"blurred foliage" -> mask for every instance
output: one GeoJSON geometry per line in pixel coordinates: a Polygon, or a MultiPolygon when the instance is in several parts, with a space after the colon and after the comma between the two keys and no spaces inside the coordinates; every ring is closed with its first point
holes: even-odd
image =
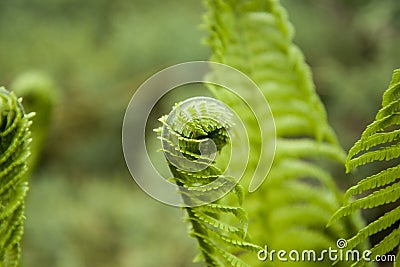
{"type": "MultiPolygon", "coordinates": [[[[11,82],[25,71],[38,70],[53,78],[59,91],[50,132],[37,171],[31,179],[31,188],[27,204],[27,219],[23,250],[23,266],[161,266],[192,266],[191,259],[195,254],[194,245],[186,235],[184,224],[180,225],[181,214],[180,210],[157,203],[139,190],[126,170],[121,149],[121,126],[125,108],[136,87],[153,73],[169,65],[190,60],[209,59],[210,51],[200,43],[205,34],[199,29],[204,9],[200,1],[112,0],[44,0],[0,1],[0,82],[11,89],[11,82]]],[[[282,0],[296,29],[296,42],[303,50],[312,68],[318,91],[327,107],[329,119],[346,149],[353,144],[379,107],[383,90],[394,68],[399,67],[400,51],[400,2],[396,0],[282,0]]],[[[344,186],[355,183],[351,180],[344,186]]]]}
{"type": "Polygon", "coordinates": [[[84,180],[72,184],[66,176],[57,176],[57,173],[45,173],[46,176],[52,175],[52,179],[41,179],[33,183],[27,199],[27,216],[25,240],[23,251],[24,266],[72,266],[76,267],[85,266],[140,266],[159,267],[161,261],[164,266],[187,266],[195,254],[193,240],[182,237],[186,235],[186,227],[182,220],[183,212],[179,209],[168,207],[151,199],[143,192],[133,190],[131,180],[119,181],[119,175],[110,175],[107,180],[100,180],[96,177],[86,176],[84,180]]]}
{"type": "Polygon", "coordinates": [[[202,33],[198,28],[202,5],[183,5],[176,0],[163,5],[142,1],[84,1],[69,0],[44,2],[39,1],[14,1],[10,3],[2,1],[0,5],[0,62],[8,62],[0,65],[1,81],[6,83],[25,70],[38,69],[51,75],[62,90],[61,99],[56,109],[53,134],[49,141],[51,148],[51,165],[62,163],[63,167],[70,165],[70,171],[79,173],[83,170],[101,172],[117,168],[124,168],[120,146],[120,131],[123,112],[135,88],[151,73],[173,63],[207,57],[206,48],[200,45],[202,33]],[[170,8],[181,16],[169,13],[170,8]],[[192,47],[198,47],[194,54],[192,47]],[[80,158],[75,157],[79,152],[80,158]]]}

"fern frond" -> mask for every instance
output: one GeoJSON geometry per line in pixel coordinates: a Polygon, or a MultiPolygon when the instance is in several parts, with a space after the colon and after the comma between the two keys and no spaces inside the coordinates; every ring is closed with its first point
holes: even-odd
{"type": "Polygon", "coordinates": [[[235,185],[235,181],[232,177],[224,176],[222,170],[216,166],[215,160],[201,149],[201,145],[211,141],[215,146],[216,151],[211,151],[211,154],[219,154],[224,146],[229,143],[229,136],[227,130],[233,126],[231,119],[232,115],[226,107],[221,108],[219,102],[205,97],[197,97],[185,101],[176,105],[169,115],[160,119],[163,124],[161,129],[156,130],[163,145],[163,150],[166,156],[170,170],[174,176],[172,180],[181,188],[180,193],[186,205],[187,221],[193,226],[189,234],[196,238],[202,255],[195,259],[203,259],[208,266],[231,266],[244,267],[248,265],[233,254],[240,252],[256,252],[261,248],[247,240],[247,213],[239,206],[243,199],[243,192],[240,185],[235,185]],[[222,199],[207,203],[197,204],[205,194],[205,193],[229,192],[222,199]],[[235,195],[238,203],[234,205],[231,195],[235,195]],[[228,190],[224,187],[232,188],[228,190]]]}
{"type": "MultiPolygon", "coordinates": [[[[249,76],[258,86],[268,101],[274,117],[277,138],[275,158],[269,174],[263,186],[256,192],[246,198],[245,207],[253,217],[249,218],[253,223],[251,229],[267,233],[262,236],[254,234],[259,242],[278,250],[283,244],[282,236],[287,236],[287,244],[297,243],[301,249],[310,244],[307,248],[323,249],[322,244],[334,247],[338,238],[348,237],[352,234],[346,224],[335,225],[335,230],[327,231],[325,227],[329,219],[328,212],[333,213],[339,206],[342,199],[342,195],[335,184],[331,174],[318,165],[322,159],[343,164],[347,156],[339,145],[335,134],[327,121],[325,110],[315,90],[310,71],[299,48],[293,44],[293,28],[288,20],[286,12],[278,0],[236,0],[207,0],[208,11],[205,21],[210,32],[207,42],[213,50],[212,60],[232,66],[249,76]],[[288,212],[294,206],[299,207],[310,216],[306,220],[302,212],[288,212]],[[285,232],[294,233],[300,229],[304,230],[304,235],[295,234],[289,238],[285,232]],[[319,242],[309,236],[318,236],[319,242]],[[285,222],[283,227],[278,222],[285,222]]],[[[249,157],[248,170],[256,168],[261,148],[261,142],[257,128],[259,123],[261,127],[269,127],[262,122],[255,122],[251,115],[245,115],[247,111],[242,109],[238,100],[229,96],[228,92],[219,88],[211,87],[213,94],[223,101],[244,118],[250,141],[250,150],[255,152],[249,157]]],[[[221,80],[230,78],[214,71],[213,75],[221,80]]],[[[351,218],[347,225],[356,225],[351,218]]],[[[261,263],[254,261],[254,266],[261,263]]],[[[250,107],[258,109],[267,107],[250,107]]],[[[292,249],[289,244],[288,249],[292,249]]]]}
{"type": "MultiPolygon", "coordinates": [[[[346,163],[346,168],[348,172],[358,167],[371,163],[384,160],[387,161],[400,158],[400,149],[398,141],[399,137],[400,112],[399,108],[400,82],[400,69],[394,71],[391,83],[383,95],[382,108],[378,111],[375,121],[368,125],[361,137],[350,150],[346,163]]],[[[331,221],[336,221],[361,209],[371,208],[398,201],[400,198],[400,183],[398,180],[400,177],[400,165],[396,165],[369,176],[362,180],[356,185],[347,190],[343,206],[332,216],[331,221]],[[353,199],[352,197],[370,191],[372,192],[359,199],[353,199]]],[[[353,237],[348,242],[350,249],[369,237],[399,222],[400,216],[400,208],[396,207],[362,229],[353,237]]],[[[394,230],[379,243],[372,248],[372,253],[371,257],[384,254],[399,246],[399,229],[394,230]]],[[[362,266],[367,263],[362,260],[354,266],[362,266]]]]}
{"type": "Polygon", "coordinates": [[[17,99],[14,93],[6,91],[4,87],[0,87],[0,187],[0,266],[5,267],[10,266],[14,267],[19,265],[20,253],[20,243],[23,232],[24,214],[24,201],[28,188],[28,184],[25,180],[25,174],[27,170],[27,159],[29,155],[30,133],[29,128],[33,114],[25,114],[20,99],[17,99]]]}

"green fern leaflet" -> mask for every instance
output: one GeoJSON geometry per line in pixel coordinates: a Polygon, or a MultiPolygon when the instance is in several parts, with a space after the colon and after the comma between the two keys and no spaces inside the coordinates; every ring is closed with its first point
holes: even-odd
{"type": "MultiPolygon", "coordinates": [[[[293,42],[294,32],[286,11],[278,0],[207,0],[208,11],[204,20],[209,31],[207,42],[214,52],[211,60],[226,64],[243,72],[255,82],[268,101],[274,117],[276,128],[276,152],[273,164],[267,178],[258,191],[248,195],[244,206],[252,223],[249,232],[259,244],[267,244],[271,249],[300,250],[313,249],[317,251],[336,246],[336,241],[340,238],[347,238],[357,231],[360,218],[354,217],[327,230],[326,224],[331,216],[340,206],[343,197],[336,185],[329,169],[323,167],[329,164],[343,165],[347,156],[338,143],[335,133],[328,123],[324,107],[315,90],[310,69],[301,51],[293,42]]],[[[226,90],[212,88],[213,94],[242,116],[250,137],[250,146],[252,151],[259,151],[263,140],[259,139],[258,125],[249,112],[241,108],[240,100],[229,95],[226,90]]],[[[261,262],[256,258],[250,258],[252,266],[287,266],[291,264],[297,266],[332,266],[330,261],[314,263],[310,262],[261,262]]],[[[248,169],[256,168],[259,153],[250,154],[248,169]]],[[[223,73],[213,73],[223,79],[227,77],[223,73]]],[[[252,109],[264,108],[251,106],[252,109]]],[[[261,121],[260,127],[265,127],[261,121]]]]}

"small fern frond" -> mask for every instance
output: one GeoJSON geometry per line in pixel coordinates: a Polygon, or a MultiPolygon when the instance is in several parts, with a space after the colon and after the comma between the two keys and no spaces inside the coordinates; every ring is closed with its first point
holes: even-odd
{"type": "Polygon", "coordinates": [[[24,214],[24,201],[28,188],[28,184],[24,177],[27,170],[27,161],[29,154],[29,145],[31,141],[29,128],[33,114],[25,114],[21,103],[21,99],[17,99],[14,93],[6,91],[4,87],[0,87],[0,187],[0,266],[5,267],[14,267],[19,265],[20,253],[20,243],[23,232],[24,214]]]}
{"type": "Polygon", "coordinates": [[[235,181],[232,177],[224,176],[222,170],[216,166],[216,159],[211,155],[219,155],[223,147],[229,143],[228,129],[233,127],[231,111],[221,103],[213,99],[205,97],[197,97],[185,101],[176,105],[168,116],[164,116],[160,120],[163,124],[162,128],[156,130],[163,146],[163,151],[173,176],[172,180],[181,188],[179,192],[186,206],[187,220],[191,225],[190,235],[197,239],[201,255],[196,260],[203,259],[207,266],[230,266],[243,267],[250,266],[234,255],[238,253],[259,251],[260,247],[250,242],[247,237],[248,222],[246,213],[240,205],[243,200],[243,191],[240,185],[235,185],[235,181]],[[215,194],[219,192],[228,192],[223,198],[209,203],[202,203],[198,204],[205,194],[210,192],[215,194]]]}
{"type": "MultiPolygon", "coordinates": [[[[400,88],[400,69],[394,71],[391,83],[383,95],[382,108],[378,111],[375,121],[368,125],[361,137],[350,150],[346,163],[346,168],[348,172],[358,167],[379,161],[388,161],[400,158],[399,136],[400,114],[399,104],[400,88]]],[[[343,206],[333,215],[330,221],[332,222],[349,215],[361,209],[378,207],[382,205],[399,201],[400,197],[400,165],[396,165],[369,176],[360,181],[359,183],[347,190],[343,206]],[[370,191],[370,193],[358,199],[352,199],[361,194],[370,191]]],[[[400,209],[397,207],[388,212],[362,229],[353,237],[348,242],[350,249],[369,237],[398,223],[400,218],[400,209]]],[[[400,234],[399,229],[395,229],[379,243],[372,248],[372,253],[371,257],[384,254],[399,246],[400,234]]],[[[363,266],[366,262],[361,260],[354,266],[363,266]]]]}

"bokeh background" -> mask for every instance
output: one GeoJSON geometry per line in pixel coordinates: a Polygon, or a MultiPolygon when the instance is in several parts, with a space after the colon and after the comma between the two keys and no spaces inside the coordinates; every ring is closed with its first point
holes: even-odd
{"type": "MultiPolygon", "coordinates": [[[[121,143],[121,128],[125,109],[136,88],[149,76],[167,66],[185,61],[209,59],[211,51],[201,43],[207,32],[200,27],[204,10],[201,1],[111,0],[0,0],[0,84],[9,88],[18,77],[29,71],[39,71],[53,80],[56,101],[48,135],[37,167],[30,177],[30,191],[27,199],[26,226],[23,242],[22,266],[81,267],[85,266],[154,267],[200,266],[191,262],[196,253],[194,241],[187,237],[187,225],[182,221],[183,211],[157,202],[141,191],[130,176],[123,159],[121,143]]],[[[296,29],[296,43],[302,48],[313,71],[318,92],[326,106],[329,119],[346,150],[351,146],[368,123],[372,121],[381,101],[381,96],[390,81],[392,69],[400,67],[400,1],[394,0],[282,0],[296,29]]],[[[338,170],[337,181],[343,189],[357,180],[341,174],[343,170],[338,170]]],[[[371,221],[380,211],[366,215],[371,221]]]]}

